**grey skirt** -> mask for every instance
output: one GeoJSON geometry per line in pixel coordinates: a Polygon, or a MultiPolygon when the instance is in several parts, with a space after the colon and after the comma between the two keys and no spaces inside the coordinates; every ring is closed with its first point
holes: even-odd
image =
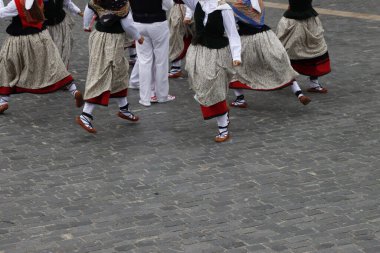
{"type": "Polygon", "coordinates": [[[283,46],[272,30],[263,32],[253,35],[241,36],[242,48],[242,65],[236,68],[236,73],[234,77],[234,81],[239,81],[245,84],[255,90],[273,90],[281,88],[288,84],[298,76],[297,72],[293,70],[288,56],[283,46]]]}
{"type": "Polygon", "coordinates": [[[298,20],[290,19],[282,17],[278,25],[277,30],[277,35],[280,40],[284,46],[291,60],[295,60],[310,59],[320,56],[324,54],[328,51],[327,45],[324,38],[324,30],[321,22],[318,16],[316,17],[312,17],[305,20],[298,20]]]}
{"type": "Polygon", "coordinates": [[[186,58],[186,71],[188,72],[190,84],[195,93],[195,99],[202,105],[208,107],[223,101],[226,100],[228,89],[228,85],[234,74],[232,63],[232,58],[230,50],[228,46],[221,49],[212,49],[199,45],[191,45],[188,50],[186,58]]]}
{"type": "Polygon", "coordinates": [[[129,64],[124,52],[125,38],[125,34],[114,34],[102,32],[95,30],[90,34],[89,41],[89,64],[85,90],[84,99],[91,99],[99,96],[103,93],[108,91],[112,94],[127,89],[128,85],[129,76],[128,72],[129,68],[129,64]]]}
{"type": "Polygon", "coordinates": [[[65,19],[59,24],[54,26],[49,26],[47,27],[50,34],[54,42],[57,47],[60,54],[65,65],[66,66],[70,65],[69,64],[74,42],[72,30],[74,25],[74,23],[72,19],[69,15],[66,15],[65,19]]]}

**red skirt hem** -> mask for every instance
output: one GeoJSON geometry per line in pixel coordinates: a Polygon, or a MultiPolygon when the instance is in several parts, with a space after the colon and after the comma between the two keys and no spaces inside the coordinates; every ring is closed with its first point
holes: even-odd
{"type": "Polygon", "coordinates": [[[208,107],[201,105],[201,109],[204,120],[208,120],[219,116],[223,115],[229,111],[226,100],[223,101],[218,103],[214,105],[208,107]]]}
{"type": "Polygon", "coordinates": [[[317,77],[325,75],[331,72],[331,67],[330,60],[328,52],[327,53],[321,56],[312,59],[302,60],[291,60],[291,64],[294,69],[299,73],[306,76],[313,76],[317,77]]]}
{"type": "Polygon", "coordinates": [[[172,62],[175,62],[181,60],[186,56],[187,52],[188,49],[190,45],[192,40],[192,36],[184,36],[183,41],[184,39],[184,48],[180,55],[172,62]]]}
{"type": "Polygon", "coordinates": [[[128,94],[128,89],[125,89],[115,93],[110,94],[112,93],[110,91],[106,91],[104,92],[100,95],[94,98],[86,99],[85,101],[89,103],[96,104],[104,106],[108,106],[110,97],[111,98],[117,98],[126,97],[128,94]]]}
{"type": "Polygon", "coordinates": [[[24,93],[41,94],[45,94],[54,92],[72,83],[74,79],[71,75],[70,75],[65,78],[61,80],[56,83],[43,88],[37,89],[24,88],[15,86],[13,87],[0,87],[0,95],[6,95],[8,96],[12,94],[24,93]]]}

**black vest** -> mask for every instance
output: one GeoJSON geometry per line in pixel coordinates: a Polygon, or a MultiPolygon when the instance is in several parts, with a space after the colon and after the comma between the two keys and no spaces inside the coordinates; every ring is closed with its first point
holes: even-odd
{"type": "Polygon", "coordinates": [[[59,24],[65,19],[66,15],[66,14],[63,8],[63,0],[44,0],[44,14],[46,19],[45,24],[48,26],[53,26],[59,24]]]}
{"type": "Polygon", "coordinates": [[[260,28],[258,28],[248,24],[241,21],[239,21],[237,22],[239,29],[238,28],[239,35],[244,36],[254,35],[260,33],[270,30],[270,27],[266,25],[264,25],[260,28]]]}
{"type": "Polygon", "coordinates": [[[116,34],[120,34],[125,33],[125,32],[122,26],[120,21],[117,21],[112,24],[113,25],[107,25],[109,26],[104,25],[100,22],[97,22],[95,26],[95,29],[100,32],[111,33],[116,34]]]}
{"type": "Polygon", "coordinates": [[[229,39],[224,35],[225,33],[224,25],[223,21],[223,17],[221,13],[221,10],[217,10],[213,12],[208,15],[208,20],[205,26],[203,23],[205,17],[205,13],[202,8],[200,4],[198,3],[195,10],[194,14],[195,26],[195,35],[193,38],[192,44],[195,45],[199,44],[208,48],[213,49],[220,49],[225,47],[229,45],[229,39]]]}
{"type": "Polygon", "coordinates": [[[313,17],[318,16],[318,14],[314,9],[312,6],[312,0],[289,0],[289,9],[284,13],[284,17],[291,19],[301,20],[306,19],[313,17]]]}
{"type": "Polygon", "coordinates": [[[162,5],[162,0],[130,0],[130,4],[133,14],[133,18],[135,22],[144,23],[149,23],[162,22],[166,20],[166,12],[163,10],[162,5]]]}
{"type": "Polygon", "coordinates": [[[12,18],[12,20],[11,24],[7,27],[6,31],[9,35],[14,36],[22,36],[36,34],[46,29],[45,24],[42,29],[35,28],[31,27],[23,28],[21,21],[22,20],[18,17],[20,16],[16,16],[12,18]]]}

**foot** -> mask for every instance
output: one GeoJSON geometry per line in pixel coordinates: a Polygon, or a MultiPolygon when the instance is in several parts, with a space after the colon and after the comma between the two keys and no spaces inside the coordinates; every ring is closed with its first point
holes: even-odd
{"type": "Polygon", "coordinates": [[[178,72],[169,73],[169,76],[168,77],[173,79],[182,77],[183,76],[182,71],[178,71],[178,72]]]}
{"type": "Polygon", "coordinates": [[[5,104],[1,104],[0,107],[0,114],[3,114],[9,107],[8,103],[3,103],[5,104]]]}
{"type": "Polygon", "coordinates": [[[129,104],[127,104],[127,105],[121,108],[117,114],[120,118],[134,122],[137,122],[139,119],[139,117],[134,115],[129,109],[129,104]]]}
{"type": "Polygon", "coordinates": [[[83,96],[82,95],[80,91],[78,89],[76,92],[75,90],[74,96],[77,109],[78,108],[82,107],[84,104],[83,96]]]}
{"type": "Polygon", "coordinates": [[[76,117],[76,122],[84,129],[88,132],[94,134],[97,132],[96,130],[93,126],[91,122],[93,119],[93,118],[90,114],[84,113],[80,114],[82,115],[76,117]]]}
{"type": "Polygon", "coordinates": [[[244,100],[236,99],[236,100],[230,103],[230,106],[238,108],[242,108],[244,109],[248,107],[248,105],[246,101],[244,100]]]}
{"type": "Polygon", "coordinates": [[[166,99],[162,100],[158,100],[159,103],[163,103],[172,101],[176,99],[176,97],[172,95],[168,95],[166,99]]]}
{"type": "Polygon", "coordinates": [[[313,93],[319,93],[324,94],[328,93],[328,90],[327,89],[320,86],[318,87],[309,88],[307,91],[313,93]]]}
{"type": "Polygon", "coordinates": [[[150,107],[151,105],[151,103],[149,102],[145,102],[141,100],[139,100],[139,103],[144,106],[146,107],[150,107]]]}
{"type": "Polygon", "coordinates": [[[151,103],[158,103],[158,99],[157,96],[152,96],[150,100],[151,103]]]}
{"type": "Polygon", "coordinates": [[[304,105],[306,105],[310,103],[311,101],[312,100],[308,97],[303,95],[298,98],[300,102],[304,105]]]}
{"type": "Polygon", "coordinates": [[[219,133],[215,138],[215,142],[219,143],[224,142],[230,139],[230,135],[228,131],[226,131],[219,133]]]}

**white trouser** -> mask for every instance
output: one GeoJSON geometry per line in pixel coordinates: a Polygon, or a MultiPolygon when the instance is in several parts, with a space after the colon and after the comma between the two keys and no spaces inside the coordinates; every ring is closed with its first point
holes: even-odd
{"type": "MultiPolygon", "coordinates": [[[[137,59],[135,64],[132,70],[129,85],[129,87],[133,89],[136,89],[140,87],[139,70],[139,60],[137,59]]],[[[151,85],[151,97],[156,96],[155,91],[156,87],[155,74],[155,70],[154,67],[151,71],[154,78],[153,79],[151,85]]]]}
{"type": "Polygon", "coordinates": [[[139,88],[140,83],[139,82],[139,63],[138,59],[137,59],[131,73],[129,84],[129,87],[132,88],[139,88]]]}
{"type": "Polygon", "coordinates": [[[138,56],[138,66],[140,86],[140,100],[145,103],[150,103],[151,91],[151,85],[155,82],[155,92],[159,102],[166,102],[169,90],[168,72],[169,64],[169,30],[168,21],[163,22],[158,22],[150,24],[135,23],[136,27],[145,40],[143,44],[136,43],[136,47],[138,56]]]}

